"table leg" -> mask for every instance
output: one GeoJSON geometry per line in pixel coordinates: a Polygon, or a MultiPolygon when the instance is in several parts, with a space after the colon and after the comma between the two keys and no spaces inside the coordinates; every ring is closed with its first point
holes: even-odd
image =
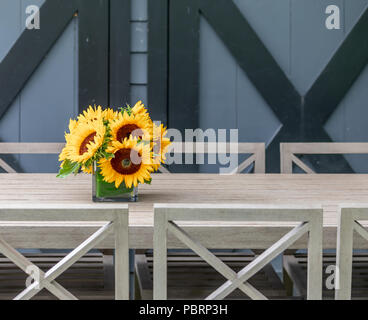
{"type": "Polygon", "coordinates": [[[308,275],[307,298],[309,300],[322,300],[322,274],[323,270],[322,263],[322,237],[323,215],[315,215],[309,222],[310,227],[309,231],[308,250],[308,275]]]}
{"type": "Polygon", "coordinates": [[[162,213],[158,214],[155,214],[154,221],[154,265],[153,272],[154,270],[153,285],[153,298],[156,300],[167,300],[167,222],[166,215],[162,213]]]}
{"type": "Polygon", "coordinates": [[[128,214],[123,214],[117,213],[116,218],[114,222],[115,240],[115,300],[129,300],[129,255],[128,218],[128,214]]]}
{"type": "Polygon", "coordinates": [[[336,259],[337,267],[336,265],[335,298],[337,300],[351,300],[352,270],[353,232],[353,225],[354,221],[352,215],[349,211],[341,210],[339,217],[337,235],[337,255],[336,259]]]}

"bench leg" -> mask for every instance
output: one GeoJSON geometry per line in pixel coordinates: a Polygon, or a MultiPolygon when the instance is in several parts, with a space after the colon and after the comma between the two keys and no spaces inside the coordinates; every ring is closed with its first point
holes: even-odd
{"type": "Polygon", "coordinates": [[[336,268],[335,295],[336,300],[351,300],[352,272],[352,262],[353,240],[353,225],[354,221],[351,214],[345,211],[340,213],[338,224],[337,237],[337,255],[336,260],[337,264],[336,268]]]}

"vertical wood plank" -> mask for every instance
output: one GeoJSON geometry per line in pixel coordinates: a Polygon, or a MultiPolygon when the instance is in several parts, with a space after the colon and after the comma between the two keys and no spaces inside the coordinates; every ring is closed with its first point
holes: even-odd
{"type": "Polygon", "coordinates": [[[149,18],[148,25],[148,50],[148,80],[147,97],[151,114],[153,120],[159,120],[167,124],[168,116],[168,112],[167,108],[168,100],[168,50],[168,0],[158,0],[154,1],[148,0],[148,7],[149,18]]]}
{"type": "Polygon", "coordinates": [[[170,30],[169,39],[169,96],[168,123],[170,127],[178,129],[184,132],[184,129],[194,128],[198,128],[198,117],[199,107],[198,102],[199,76],[199,52],[198,48],[199,44],[199,0],[187,0],[185,1],[170,1],[169,13],[170,15],[169,26],[170,30]]]}
{"type": "Polygon", "coordinates": [[[280,172],[283,173],[291,174],[292,172],[292,165],[293,167],[292,161],[291,154],[288,148],[287,144],[280,143],[280,172]]]}
{"type": "Polygon", "coordinates": [[[322,248],[323,212],[320,212],[320,214],[314,214],[309,222],[309,228],[308,251],[308,263],[307,294],[307,300],[322,300],[322,262],[322,248]]]}
{"type": "Polygon", "coordinates": [[[129,226],[128,218],[128,214],[125,212],[117,212],[116,217],[114,222],[115,242],[115,300],[129,300],[129,253],[128,224],[129,226]]]}
{"type": "Polygon", "coordinates": [[[353,221],[352,213],[347,209],[341,209],[339,213],[338,225],[337,232],[337,250],[336,263],[335,300],[347,300],[351,299],[352,271],[352,262],[353,240],[353,221]]]}
{"type": "Polygon", "coordinates": [[[166,214],[158,209],[154,209],[154,241],[153,245],[154,249],[153,279],[153,296],[154,300],[167,300],[167,219],[166,214]]]}
{"type": "Polygon", "coordinates": [[[130,78],[131,74],[130,65],[130,43],[131,35],[130,28],[131,0],[110,0],[110,48],[109,53],[110,57],[109,74],[109,105],[113,107],[124,105],[129,102],[130,96],[130,78]]]}
{"type": "Polygon", "coordinates": [[[255,167],[254,172],[259,174],[261,173],[265,173],[265,146],[264,144],[260,144],[255,154],[255,167]]]}
{"type": "Polygon", "coordinates": [[[99,104],[105,106],[108,104],[109,96],[108,97],[109,69],[108,63],[109,59],[108,50],[109,52],[109,18],[108,1],[91,0],[87,1],[78,1],[79,15],[79,105],[79,111],[81,112],[89,105],[99,104]]]}

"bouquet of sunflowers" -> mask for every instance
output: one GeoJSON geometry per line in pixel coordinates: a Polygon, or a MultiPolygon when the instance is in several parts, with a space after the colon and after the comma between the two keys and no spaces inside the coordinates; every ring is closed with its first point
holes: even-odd
{"type": "Polygon", "coordinates": [[[66,143],[59,157],[61,164],[58,177],[64,177],[72,173],[76,174],[81,170],[94,176],[93,184],[95,190],[94,199],[105,199],[110,200],[114,197],[118,199],[124,194],[131,194],[138,184],[151,183],[151,173],[158,170],[159,166],[166,160],[165,155],[171,139],[165,137],[167,133],[166,129],[162,124],[158,125],[154,124],[144,106],[140,100],[133,108],[128,105],[116,111],[110,108],[104,109],[100,106],[94,107],[90,106],[75,120],[71,119],[69,125],[69,132],[65,134],[66,143]]]}

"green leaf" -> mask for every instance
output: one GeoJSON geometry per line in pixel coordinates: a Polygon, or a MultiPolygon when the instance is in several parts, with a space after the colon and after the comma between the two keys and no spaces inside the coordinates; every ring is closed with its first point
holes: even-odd
{"type": "Polygon", "coordinates": [[[80,164],[76,162],[73,162],[69,160],[65,160],[64,165],[63,163],[62,169],[61,167],[57,176],[59,178],[64,178],[70,174],[72,173],[77,174],[80,167],[80,164]]]}
{"type": "Polygon", "coordinates": [[[149,184],[150,186],[152,179],[151,177],[149,180],[145,180],[144,183],[149,184]]]}
{"type": "Polygon", "coordinates": [[[96,181],[96,195],[99,197],[105,197],[118,196],[122,194],[123,193],[129,193],[133,191],[133,187],[131,188],[127,188],[123,182],[118,188],[115,187],[115,183],[109,183],[105,181],[104,180],[102,175],[98,170],[95,177],[96,181]]]}
{"type": "Polygon", "coordinates": [[[109,153],[105,151],[104,153],[103,151],[104,158],[108,160],[108,159],[113,158],[114,158],[115,155],[113,153],[109,153]]]}
{"type": "Polygon", "coordinates": [[[92,159],[90,159],[88,160],[84,163],[84,165],[87,169],[88,168],[93,164],[93,160],[92,159]]]}
{"type": "Polygon", "coordinates": [[[128,112],[126,113],[130,116],[132,112],[132,109],[129,104],[125,104],[127,105],[125,107],[121,107],[120,110],[121,113],[124,114],[124,112],[128,112]]]}

